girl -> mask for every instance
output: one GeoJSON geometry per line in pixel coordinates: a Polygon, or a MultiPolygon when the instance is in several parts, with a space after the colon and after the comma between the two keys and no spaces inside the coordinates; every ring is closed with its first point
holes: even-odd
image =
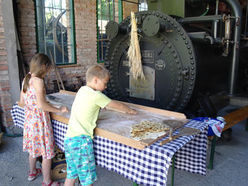
{"type": "Polygon", "coordinates": [[[42,156],[42,167],[43,179],[42,186],[50,186],[59,185],[59,183],[51,181],[51,159],[55,156],[54,147],[54,142],[53,131],[50,118],[49,112],[59,112],[61,113],[68,112],[67,108],[63,106],[59,108],[54,107],[46,101],[45,94],[45,90],[43,78],[44,78],[46,74],[51,68],[52,64],[48,57],[44,54],[37,54],[31,59],[30,66],[30,72],[25,76],[19,102],[20,105],[25,105],[25,116],[23,138],[23,151],[27,151],[29,154],[29,163],[30,169],[28,177],[28,180],[31,181],[37,178],[41,173],[41,169],[36,169],[36,163],[37,157],[42,156]]]}

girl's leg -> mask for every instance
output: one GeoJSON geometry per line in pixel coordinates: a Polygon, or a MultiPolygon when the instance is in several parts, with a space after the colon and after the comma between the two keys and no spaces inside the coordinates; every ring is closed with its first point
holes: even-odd
{"type": "Polygon", "coordinates": [[[33,157],[29,155],[29,161],[30,171],[31,175],[32,173],[36,173],[36,158],[33,158],[33,157]]]}
{"type": "Polygon", "coordinates": [[[65,186],[74,186],[77,179],[70,179],[66,178],[64,185],[65,186]]]}
{"type": "Polygon", "coordinates": [[[53,160],[49,159],[43,159],[42,163],[42,167],[43,181],[44,183],[49,184],[51,181],[51,161],[53,160]]]}
{"type": "Polygon", "coordinates": [[[33,157],[29,155],[29,164],[30,168],[29,166],[30,170],[28,176],[28,181],[32,181],[37,178],[37,177],[41,175],[41,171],[40,169],[36,169],[36,166],[37,158],[33,158],[33,157]]]}
{"type": "Polygon", "coordinates": [[[52,181],[51,176],[51,166],[52,160],[50,159],[43,159],[42,162],[42,168],[43,180],[42,185],[46,185],[51,184],[52,186],[56,186],[61,185],[58,182],[54,181],[52,181]]]}

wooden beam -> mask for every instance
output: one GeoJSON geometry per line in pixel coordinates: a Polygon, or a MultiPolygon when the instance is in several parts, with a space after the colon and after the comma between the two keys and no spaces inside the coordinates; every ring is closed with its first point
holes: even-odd
{"type": "Polygon", "coordinates": [[[223,130],[224,131],[238,123],[248,118],[248,106],[244,106],[246,107],[243,107],[224,116],[224,117],[226,124],[223,130]]]}

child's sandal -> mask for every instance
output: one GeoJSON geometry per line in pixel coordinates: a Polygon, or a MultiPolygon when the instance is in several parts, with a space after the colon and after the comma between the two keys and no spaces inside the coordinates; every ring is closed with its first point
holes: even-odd
{"type": "Polygon", "coordinates": [[[28,176],[28,181],[33,181],[34,180],[41,175],[41,171],[42,172],[40,168],[38,168],[37,170],[36,168],[36,173],[30,173],[28,176]]]}
{"type": "Polygon", "coordinates": [[[47,184],[44,182],[42,182],[42,186],[60,186],[60,183],[58,182],[52,181],[48,184],[47,184]]]}

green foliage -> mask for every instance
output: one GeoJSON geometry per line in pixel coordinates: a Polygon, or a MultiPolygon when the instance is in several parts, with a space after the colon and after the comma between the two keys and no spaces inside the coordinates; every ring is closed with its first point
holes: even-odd
{"type": "Polygon", "coordinates": [[[98,20],[112,20],[113,18],[113,8],[114,4],[113,0],[98,0],[98,20]]]}

